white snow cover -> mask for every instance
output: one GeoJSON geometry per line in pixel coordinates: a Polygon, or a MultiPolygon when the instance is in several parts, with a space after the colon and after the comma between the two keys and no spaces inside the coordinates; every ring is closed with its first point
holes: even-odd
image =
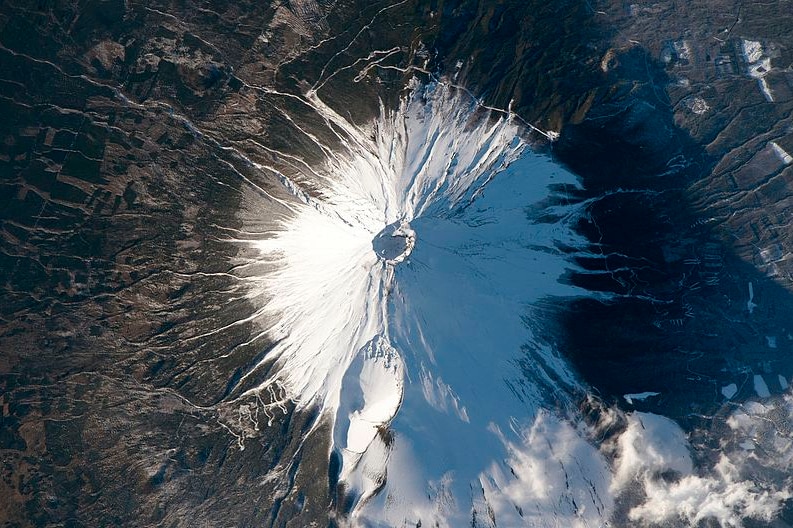
{"type": "Polygon", "coordinates": [[[754,389],[757,395],[762,398],[766,398],[770,396],[770,392],[766,383],[762,376],[758,374],[754,375],[753,380],[754,389]]]}
{"type": "Polygon", "coordinates": [[[634,401],[643,401],[651,397],[661,395],[657,392],[644,391],[646,392],[624,394],[623,397],[628,404],[633,404],[634,401]]]}
{"type": "Polygon", "coordinates": [[[786,165],[793,163],[793,157],[779,145],[775,142],[770,142],[771,147],[777,155],[780,160],[786,165]]]}
{"type": "Polygon", "coordinates": [[[772,69],[771,58],[767,55],[764,47],[760,42],[742,39],[742,49],[745,60],[747,64],[747,74],[751,77],[757,79],[761,90],[768,102],[774,102],[774,98],[765,77],[772,69]]]}
{"type": "MultiPolygon", "coordinates": [[[[270,379],[245,395],[282,393],[302,407],[316,404],[333,423],[333,448],[341,460],[338,485],[352,508],[346,518],[352,526],[470,526],[597,526],[613,516],[615,498],[632,488],[645,492],[648,501],[630,511],[631,519],[658,522],[662,519],[703,516],[731,519],[754,513],[755,506],[734,502],[758,498],[731,467],[719,466],[701,476],[694,471],[683,431],[668,419],[645,413],[630,413],[626,431],[603,447],[591,441],[591,431],[566,406],[575,391],[586,391],[557,352],[537,339],[528,323],[540,301],[548,297],[586,294],[558,280],[570,264],[556,246],[585,247],[569,226],[584,206],[549,206],[550,184],[576,185],[576,179],[547,157],[531,152],[512,116],[484,111],[471,97],[438,84],[415,86],[395,111],[382,107],[380,118],[365,127],[353,125],[310,92],[305,99],[335,132],[343,147],[335,149],[321,145],[329,156],[324,166],[307,169],[304,177],[322,191],[312,195],[284,175],[281,180],[293,199],[270,198],[265,208],[280,219],[276,229],[251,242],[268,271],[254,280],[250,298],[262,307],[253,317],[276,343],[261,364],[274,365],[270,379]],[[402,261],[378,259],[371,242],[388,225],[409,225],[412,243],[402,261]],[[672,481],[656,478],[669,470],[681,477],[672,481]]],[[[767,495],[758,503],[761,516],[779,506],[780,496],[767,495]]]]}
{"type": "Polygon", "coordinates": [[[735,383],[731,383],[721,388],[721,392],[724,397],[728,399],[732,399],[736,395],[738,391],[738,387],[735,383]]]}
{"type": "Polygon", "coordinates": [[[748,293],[749,297],[747,303],[747,309],[750,314],[752,314],[754,309],[758,306],[754,301],[754,292],[753,283],[749,281],[748,286],[748,293]]]}
{"type": "Polygon", "coordinates": [[[763,46],[760,42],[756,41],[752,41],[747,39],[742,39],[742,45],[744,57],[747,63],[754,63],[760,61],[764,56],[763,46]]]}

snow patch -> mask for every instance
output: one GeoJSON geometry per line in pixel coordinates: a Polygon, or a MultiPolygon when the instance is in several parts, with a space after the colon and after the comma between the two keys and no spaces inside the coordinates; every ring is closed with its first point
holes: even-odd
{"type": "Polygon", "coordinates": [[[694,114],[698,115],[702,115],[708,112],[711,108],[708,104],[703,98],[699,97],[694,97],[686,101],[687,106],[694,114]]]}
{"type": "Polygon", "coordinates": [[[644,392],[640,393],[632,393],[623,395],[623,397],[627,403],[632,405],[636,401],[643,401],[650,397],[657,396],[661,394],[658,392],[644,392]]]}
{"type": "Polygon", "coordinates": [[[770,396],[770,392],[766,383],[762,376],[758,374],[753,376],[753,381],[754,389],[757,395],[761,398],[766,398],[770,396]]]}
{"type": "Polygon", "coordinates": [[[761,60],[763,57],[763,49],[762,44],[758,41],[753,41],[745,39],[742,42],[743,55],[747,63],[754,63],[761,60]]]}
{"type": "Polygon", "coordinates": [[[738,387],[735,383],[731,383],[721,388],[721,392],[723,396],[727,399],[732,399],[736,395],[738,391],[738,387]]]}
{"type": "Polygon", "coordinates": [[[765,48],[760,42],[743,39],[741,45],[744,58],[747,65],[747,74],[751,77],[757,79],[761,91],[768,102],[774,102],[774,98],[766,79],[766,75],[772,70],[771,59],[766,52],[765,48]]]}
{"type": "Polygon", "coordinates": [[[770,144],[776,154],[782,162],[786,165],[793,163],[793,156],[792,156],[780,146],[775,142],[770,142],[770,144]]]}
{"type": "Polygon", "coordinates": [[[404,382],[404,365],[398,353],[381,336],[377,336],[368,343],[347,371],[343,385],[342,398],[339,407],[337,423],[349,422],[345,440],[337,444],[347,451],[360,454],[365,451],[379,428],[389,423],[396,413],[401,401],[404,382]]]}
{"type": "Polygon", "coordinates": [[[355,498],[352,505],[373,495],[385,480],[385,470],[390,449],[384,439],[379,436],[396,414],[402,399],[404,383],[404,364],[397,351],[381,336],[375,336],[359,353],[348,369],[344,377],[334,432],[336,446],[341,449],[342,464],[339,479],[346,487],[346,492],[355,498]]]}
{"type": "Polygon", "coordinates": [[[753,302],[754,298],[754,292],[753,283],[749,281],[748,288],[749,298],[747,302],[747,309],[751,315],[754,310],[758,305],[753,302]]]}

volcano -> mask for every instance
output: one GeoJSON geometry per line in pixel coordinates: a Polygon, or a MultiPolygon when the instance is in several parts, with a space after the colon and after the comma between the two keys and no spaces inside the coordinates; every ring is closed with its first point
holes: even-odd
{"type": "Polygon", "coordinates": [[[0,448],[3,454],[0,519],[7,526],[438,526],[789,526],[792,435],[789,222],[793,152],[793,34],[781,5],[708,0],[694,5],[607,2],[348,2],[297,0],[280,3],[99,1],[71,5],[6,3],[0,9],[0,201],[0,448]]]}

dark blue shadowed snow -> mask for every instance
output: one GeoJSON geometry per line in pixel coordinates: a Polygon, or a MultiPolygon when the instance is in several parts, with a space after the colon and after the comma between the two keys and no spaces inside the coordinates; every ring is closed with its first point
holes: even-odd
{"type": "Polygon", "coordinates": [[[416,246],[409,260],[397,267],[388,311],[391,343],[405,358],[408,379],[402,405],[392,425],[396,437],[382,500],[364,511],[386,513],[387,524],[399,524],[400,516],[410,520],[439,518],[453,526],[469,522],[474,507],[487,525],[488,505],[501,524],[519,525],[530,517],[563,518],[572,522],[578,515],[594,523],[610,506],[608,468],[601,456],[569,425],[542,410],[555,406],[554,398],[567,395],[579,384],[551,347],[537,345],[525,320],[534,303],[545,297],[584,294],[558,280],[568,265],[563,255],[553,250],[559,240],[569,245],[582,244],[564,224],[539,224],[529,215],[530,206],[547,197],[551,183],[575,184],[574,179],[549,159],[525,149],[522,156],[494,178],[473,202],[452,210],[436,210],[411,222],[417,234],[416,246]],[[526,376],[516,362],[524,355],[537,368],[532,378],[526,376]],[[556,393],[548,393],[542,380],[545,376],[567,383],[556,393]],[[443,514],[432,513],[452,497],[443,514]],[[416,460],[412,465],[399,463],[402,456],[416,460]],[[549,452],[548,439],[552,437],[556,452],[549,452]]]}

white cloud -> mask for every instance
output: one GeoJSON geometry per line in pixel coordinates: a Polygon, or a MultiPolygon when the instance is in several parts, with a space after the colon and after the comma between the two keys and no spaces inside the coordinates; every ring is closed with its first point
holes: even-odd
{"type": "Polygon", "coordinates": [[[790,492],[786,490],[765,489],[748,480],[741,480],[739,469],[730,461],[726,455],[722,455],[715,467],[712,476],[704,477],[688,475],[676,482],[671,483],[645,476],[643,483],[647,499],[644,503],[630,510],[630,520],[658,523],[679,517],[693,526],[706,519],[715,519],[723,526],[742,526],[746,517],[771,521],[780,510],[783,501],[791,497],[790,492]]]}
{"type": "Polygon", "coordinates": [[[617,454],[612,490],[616,492],[627,487],[631,481],[641,475],[660,473],[671,470],[686,476],[692,472],[692,462],[683,432],[676,423],[664,417],[648,413],[636,412],[628,415],[628,427],[617,439],[617,454]]]}
{"type": "MultiPolygon", "coordinates": [[[[748,457],[743,450],[729,445],[713,468],[694,468],[685,435],[678,425],[664,417],[641,413],[634,413],[628,416],[628,427],[616,440],[617,455],[612,490],[616,495],[628,490],[640,490],[644,496],[643,502],[630,508],[629,520],[642,524],[681,520],[692,527],[705,519],[714,519],[722,526],[742,526],[746,517],[771,521],[779,511],[783,503],[791,494],[786,484],[763,480],[743,469],[748,457]]],[[[733,429],[756,432],[757,419],[741,410],[729,418],[728,422],[733,429]]],[[[768,409],[758,403],[750,406],[756,414],[768,409]]]]}

